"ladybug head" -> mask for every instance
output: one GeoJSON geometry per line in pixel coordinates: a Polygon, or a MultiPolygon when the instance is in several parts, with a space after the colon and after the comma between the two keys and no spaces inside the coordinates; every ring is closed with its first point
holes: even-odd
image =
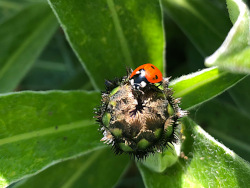
{"type": "Polygon", "coordinates": [[[145,74],[146,73],[144,69],[141,69],[139,70],[135,73],[133,77],[130,78],[130,83],[134,89],[141,90],[139,89],[145,88],[147,84],[149,84],[148,80],[146,79],[145,74]]]}

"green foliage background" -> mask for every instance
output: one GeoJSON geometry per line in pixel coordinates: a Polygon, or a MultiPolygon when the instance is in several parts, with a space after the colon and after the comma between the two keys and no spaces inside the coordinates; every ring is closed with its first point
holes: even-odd
{"type": "Polygon", "coordinates": [[[133,187],[246,187],[250,185],[250,164],[250,139],[249,135],[250,109],[249,80],[250,60],[250,13],[246,2],[239,0],[135,0],[71,0],[0,0],[0,151],[0,187],[133,187]],[[175,91],[174,96],[182,98],[181,108],[189,111],[189,117],[182,120],[183,135],[184,139],[180,149],[182,153],[179,157],[173,152],[158,154],[145,161],[133,162],[127,155],[115,156],[107,146],[100,142],[101,136],[97,130],[98,126],[93,119],[93,110],[100,102],[100,90],[104,90],[104,80],[126,75],[126,66],[133,68],[145,63],[153,63],[167,76],[171,76],[170,86],[175,91]]]}

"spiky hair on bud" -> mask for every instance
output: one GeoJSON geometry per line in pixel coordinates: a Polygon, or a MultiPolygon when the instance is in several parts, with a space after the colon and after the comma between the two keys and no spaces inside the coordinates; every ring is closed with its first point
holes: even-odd
{"type": "Polygon", "coordinates": [[[111,145],[116,154],[126,153],[137,159],[142,159],[147,157],[151,153],[161,151],[171,144],[178,142],[178,122],[181,117],[186,116],[186,112],[179,107],[180,99],[174,99],[172,89],[168,87],[169,82],[169,78],[164,78],[160,84],[149,84],[141,90],[135,89],[130,82],[131,69],[127,69],[127,75],[119,79],[115,79],[114,81],[105,81],[106,91],[102,92],[102,98],[100,107],[96,111],[96,116],[95,117],[100,126],[100,130],[103,135],[102,141],[107,144],[111,145]]]}

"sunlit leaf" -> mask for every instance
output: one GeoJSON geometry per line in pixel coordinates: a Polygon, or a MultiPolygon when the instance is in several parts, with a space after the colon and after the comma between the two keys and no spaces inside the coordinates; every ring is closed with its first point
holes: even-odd
{"type": "Polygon", "coordinates": [[[231,15],[231,19],[235,22],[227,37],[219,49],[205,60],[205,64],[208,66],[217,66],[221,69],[230,71],[236,73],[250,73],[250,61],[249,63],[250,55],[250,47],[249,43],[250,39],[250,13],[248,7],[240,0],[227,0],[227,1],[231,15]],[[239,14],[237,20],[235,21],[236,14],[239,10],[239,14]]]}
{"type": "Polygon", "coordinates": [[[124,0],[120,1],[110,0],[105,1],[101,0],[92,1],[88,0],[77,1],[57,0],[49,0],[50,4],[63,28],[70,43],[75,52],[83,64],[95,88],[104,88],[104,79],[112,79],[126,75],[126,65],[134,69],[141,64],[153,63],[163,71],[164,51],[164,39],[162,25],[162,17],[161,8],[158,0],[142,0],[130,1],[124,0]]]}
{"type": "Polygon", "coordinates": [[[250,183],[249,177],[250,173],[250,165],[236,154],[217,141],[191,120],[186,117],[183,121],[185,132],[185,139],[182,146],[183,158],[179,158],[179,161],[173,166],[169,168],[163,173],[157,173],[138,163],[139,168],[146,187],[217,187],[247,187],[250,183]]]}
{"type": "Polygon", "coordinates": [[[64,159],[76,156],[104,146],[100,141],[101,135],[97,132],[98,127],[93,119],[93,109],[99,102],[99,93],[89,93],[81,91],[64,92],[62,91],[55,91],[51,92],[27,92],[8,94],[0,96],[0,154],[0,188],[25,176],[35,173],[40,170],[64,159]]]}
{"type": "Polygon", "coordinates": [[[184,109],[188,109],[193,107],[206,101],[220,94],[234,85],[239,81],[244,78],[244,75],[234,75],[234,74],[222,71],[215,67],[198,71],[198,72],[183,76],[174,80],[170,83],[170,87],[172,87],[174,91],[174,97],[181,97],[182,99],[181,107],[184,109]]]}

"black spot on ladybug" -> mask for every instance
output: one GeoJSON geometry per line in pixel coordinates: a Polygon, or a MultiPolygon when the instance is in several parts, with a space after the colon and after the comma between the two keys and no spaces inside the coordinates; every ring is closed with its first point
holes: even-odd
{"type": "Polygon", "coordinates": [[[158,79],[158,77],[159,76],[155,75],[155,79],[158,79]]]}
{"type": "Polygon", "coordinates": [[[151,66],[152,69],[155,69],[154,66],[151,66]]]}

